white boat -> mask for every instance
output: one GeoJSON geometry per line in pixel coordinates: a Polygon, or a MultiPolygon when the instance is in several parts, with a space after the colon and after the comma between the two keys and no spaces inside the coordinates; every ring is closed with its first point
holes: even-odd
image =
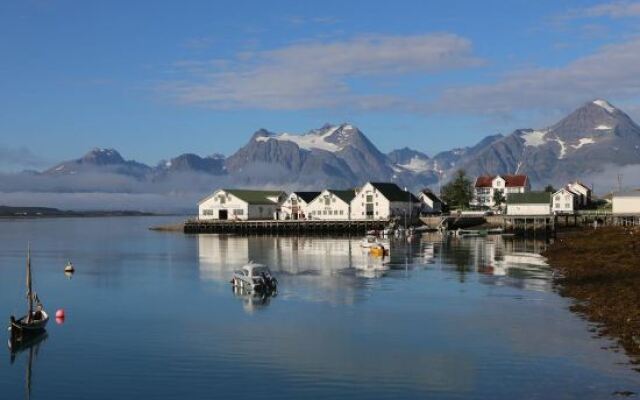
{"type": "Polygon", "coordinates": [[[71,274],[75,272],[75,269],[71,261],[67,261],[69,262],[65,265],[64,272],[67,273],[71,273],[71,274]]]}
{"type": "Polygon", "coordinates": [[[234,287],[238,287],[250,291],[275,291],[277,288],[277,279],[272,275],[270,270],[266,265],[251,262],[240,269],[234,272],[231,282],[234,287]]]}

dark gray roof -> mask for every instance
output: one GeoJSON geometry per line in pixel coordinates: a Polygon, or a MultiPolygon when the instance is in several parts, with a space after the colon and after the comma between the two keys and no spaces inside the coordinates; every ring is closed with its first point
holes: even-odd
{"type": "Polygon", "coordinates": [[[552,193],[546,192],[526,192],[524,193],[512,193],[508,194],[507,200],[507,204],[551,204],[551,199],[552,193]]]}
{"type": "Polygon", "coordinates": [[[318,196],[322,192],[308,191],[297,191],[292,193],[295,194],[307,203],[309,203],[318,196]]]}
{"type": "Polygon", "coordinates": [[[333,194],[341,199],[347,203],[350,203],[351,201],[355,196],[355,190],[336,190],[328,189],[327,191],[333,194]]]}
{"type": "Polygon", "coordinates": [[[432,192],[428,190],[422,190],[421,193],[425,196],[427,197],[434,202],[438,202],[442,203],[442,200],[436,195],[432,192]]]}
{"type": "Polygon", "coordinates": [[[384,196],[388,200],[394,202],[406,202],[409,198],[412,202],[416,203],[421,202],[412,193],[402,190],[398,185],[394,183],[376,182],[370,182],[370,184],[384,196]]]}

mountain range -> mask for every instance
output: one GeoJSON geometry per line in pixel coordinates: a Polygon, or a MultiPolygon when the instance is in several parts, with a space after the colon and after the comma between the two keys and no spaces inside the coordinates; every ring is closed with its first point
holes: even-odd
{"type": "MultiPolygon", "coordinates": [[[[73,182],[89,175],[94,182],[101,175],[125,178],[143,186],[164,183],[166,190],[172,190],[171,183],[191,177],[198,183],[207,185],[219,182],[228,186],[247,187],[272,187],[308,189],[353,187],[369,180],[394,182],[414,189],[437,184],[439,179],[445,181],[458,169],[465,169],[470,176],[485,174],[519,173],[528,174],[534,185],[559,184],[601,172],[612,165],[622,166],[640,164],[640,128],[628,115],[605,100],[597,99],[586,103],[552,126],[540,129],[519,129],[506,136],[498,135],[488,136],[473,146],[441,152],[430,157],[426,153],[406,147],[384,154],[353,124],[326,125],[303,134],[276,133],[263,129],[257,130],[245,145],[228,157],[218,154],[202,157],[195,154],[184,154],[151,166],[131,160],[125,160],[115,149],[94,149],[80,158],[60,163],[45,171],[29,173],[43,180],[63,177],[68,187],[73,187],[73,182]]],[[[208,192],[212,187],[197,187],[195,191],[208,192]]]]}

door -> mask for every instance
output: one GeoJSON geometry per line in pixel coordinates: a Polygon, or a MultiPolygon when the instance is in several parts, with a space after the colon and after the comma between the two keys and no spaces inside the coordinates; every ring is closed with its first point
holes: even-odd
{"type": "Polygon", "coordinates": [[[228,210],[219,210],[218,220],[227,220],[228,218],[228,210]]]}

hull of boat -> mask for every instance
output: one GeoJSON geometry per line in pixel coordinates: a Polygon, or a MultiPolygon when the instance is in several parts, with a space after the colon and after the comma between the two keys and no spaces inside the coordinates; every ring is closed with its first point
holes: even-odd
{"type": "Polygon", "coordinates": [[[11,323],[9,328],[11,341],[16,342],[22,342],[36,335],[38,335],[45,331],[46,326],[49,320],[49,315],[44,311],[42,311],[42,318],[28,323],[26,321],[26,316],[12,322],[11,323]]]}

